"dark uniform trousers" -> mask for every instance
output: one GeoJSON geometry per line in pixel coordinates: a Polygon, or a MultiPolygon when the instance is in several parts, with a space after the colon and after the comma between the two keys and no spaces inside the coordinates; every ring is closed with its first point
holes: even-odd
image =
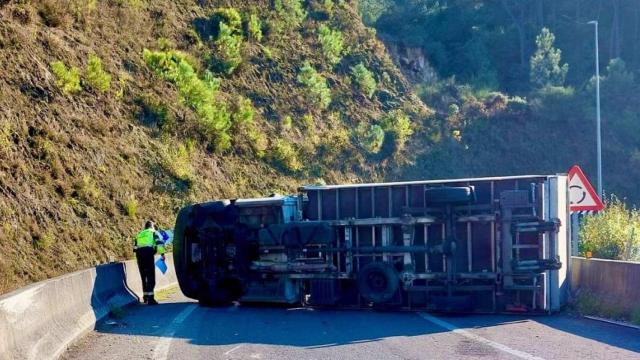
{"type": "Polygon", "coordinates": [[[141,247],[136,250],[136,254],[137,262],[142,281],[142,286],[145,297],[149,296],[153,296],[153,293],[155,285],[155,271],[154,256],[156,251],[154,247],[146,246],[148,247],[141,247]]]}

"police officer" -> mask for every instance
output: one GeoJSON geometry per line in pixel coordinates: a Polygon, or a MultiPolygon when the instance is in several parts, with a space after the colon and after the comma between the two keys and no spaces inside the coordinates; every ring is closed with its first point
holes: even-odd
{"type": "Polygon", "coordinates": [[[145,304],[152,305],[158,304],[154,298],[155,276],[155,266],[154,257],[156,253],[160,254],[164,261],[165,248],[160,236],[157,234],[154,222],[149,220],[145,224],[145,229],[137,234],[134,250],[135,250],[139,271],[141,276],[143,292],[143,299],[145,304]]]}

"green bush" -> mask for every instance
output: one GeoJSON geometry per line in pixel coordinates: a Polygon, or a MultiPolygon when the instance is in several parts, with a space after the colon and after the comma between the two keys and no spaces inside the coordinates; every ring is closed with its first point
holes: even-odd
{"type": "Polygon", "coordinates": [[[370,125],[365,123],[361,123],[355,130],[355,135],[361,147],[368,152],[372,154],[376,154],[380,152],[385,139],[385,132],[381,126],[377,125],[370,125]]]}
{"type": "Polygon", "coordinates": [[[330,64],[334,65],[338,63],[342,58],[344,51],[344,39],[342,33],[338,30],[334,30],[330,29],[326,24],[321,24],[318,30],[318,40],[320,43],[322,48],[323,54],[330,64]]]}
{"type": "Polygon", "coordinates": [[[368,98],[372,98],[377,88],[377,84],[375,79],[372,73],[363,63],[359,63],[359,64],[351,68],[351,72],[353,79],[361,92],[368,98]]]}
{"type": "Polygon", "coordinates": [[[169,174],[178,179],[187,182],[192,182],[194,177],[193,168],[191,164],[191,153],[190,148],[181,143],[176,146],[174,145],[168,146],[162,153],[162,166],[169,174]]]}
{"type": "Polygon", "coordinates": [[[282,119],[281,125],[284,130],[289,130],[292,128],[293,120],[292,122],[292,118],[289,114],[282,119]]]}
{"type": "Polygon", "coordinates": [[[242,35],[238,33],[235,29],[223,22],[221,22],[219,26],[219,33],[215,43],[216,48],[220,57],[217,61],[219,70],[227,74],[233,73],[237,67],[243,62],[242,52],[243,42],[242,35]]]}
{"type": "Polygon", "coordinates": [[[273,159],[277,164],[281,166],[287,170],[294,172],[300,171],[303,167],[303,165],[299,158],[298,152],[293,144],[283,139],[278,139],[275,143],[273,147],[272,154],[273,159]]]}
{"type": "Polygon", "coordinates": [[[404,149],[405,144],[413,133],[411,122],[408,116],[402,110],[396,110],[384,117],[381,123],[383,130],[393,136],[393,143],[396,151],[400,151],[404,149]]]}
{"type": "Polygon", "coordinates": [[[240,32],[242,29],[242,19],[240,14],[237,9],[231,8],[219,8],[214,11],[212,17],[212,21],[219,26],[219,24],[224,23],[229,27],[235,32],[240,32]]]}
{"type": "Polygon", "coordinates": [[[237,104],[237,108],[233,115],[234,124],[253,124],[255,115],[255,109],[252,104],[250,99],[244,98],[245,97],[240,97],[237,104]]]}
{"type": "Polygon", "coordinates": [[[312,101],[320,105],[321,109],[326,109],[331,102],[331,92],[324,77],[320,74],[307,62],[306,62],[300,70],[297,78],[298,82],[304,86],[308,91],[308,95],[312,101]]]}
{"type": "Polygon", "coordinates": [[[99,57],[92,53],[89,58],[85,74],[86,74],[86,80],[88,85],[94,89],[100,92],[105,92],[109,90],[111,86],[111,82],[112,78],[103,68],[102,61],[99,57]]]}
{"type": "Polygon", "coordinates": [[[633,209],[628,209],[624,202],[612,196],[607,203],[607,210],[594,215],[586,216],[581,224],[580,231],[580,251],[583,255],[590,252],[592,256],[598,258],[640,261],[640,211],[633,209]]]}
{"type": "Polygon", "coordinates": [[[255,14],[251,14],[249,17],[247,26],[248,28],[249,36],[253,39],[259,42],[262,40],[263,36],[262,27],[262,23],[259,17],[255,14]]]}
{"type": "Polygon", "coordinates": [[[132,197],[125,202],[123,208],[124,206],[125,213],[128,217],[132,218],[136,218],[137,214],[138,206],[138,201],[134,198],[132,197]]]}
{"type": "Polygon", "coordinates": [[[285,32],[294,30],[300,27],[307,17],[307,12],[304,8],[303,0],[275,0],[274,4],[277,17],[276,21],[271,21],[271,26],[275,32],[285,32]]]}
{"type": "Polygon", "coordinates": [[[255,119],[255,109],[249,99],[242,97],[240,97],[237,102],[235,111],[233,115],[234,129],[235,135],[239,137],[243,137],[245,136],[251,148],[258,157],[263,157],[268,146],[267,138],[263,132],[256,126],[255,119]]]}
{"type": "Polygon", "coordinates": [[[231,138],[228,131],[231,126],[231,116],[225,104],[216,100],[216,95],[220,85],[220,80],[216,78],[209,72],[205,72],[203,78],[199,78],[192,66],[183,54],[176,51],[156,52],[145,49],[143,55],[146,64],[159,75],[175,84],[182,103],[193,109],[198,116],[199,124],[202,134],[214,147],[218,151],[228,150],[231,146],[231,138]]]}
{"type": "Polygon", "coordinates": [[[50,64],[52,71],[56,78],[56,83],[58,87],[60,87],[65,94],[71,94],[79,92],[83,89],[80,83],[80,70],[75,67],[67,68],[65,64],[61,61],[55,61],[50,64]]]}

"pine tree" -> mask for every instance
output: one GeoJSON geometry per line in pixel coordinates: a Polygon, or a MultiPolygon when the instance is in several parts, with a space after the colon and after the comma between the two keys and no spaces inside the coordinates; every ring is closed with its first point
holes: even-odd
{"type": "Polygon", "coordinates": [[[561,59],[561,50],[554,48],[555,36],[547,28],[543,28],[541,32],[536,38],[537,49],[530,60],[530,80],[533,85],[539,88],[547,86],[563,86],[568,70],[568,64],[560,65],[561,59]]]}

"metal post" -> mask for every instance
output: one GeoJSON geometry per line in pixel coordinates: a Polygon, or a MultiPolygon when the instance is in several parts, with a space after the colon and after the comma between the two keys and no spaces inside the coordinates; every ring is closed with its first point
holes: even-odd
{"type": "Polygon", "coordinates": [[[598,179],[597,186],[598,196],[603,197],[602,163],[601,140],[601,122],[600,99],[600,86],[599,63],[598,25],[598,21],[590,21],[589,24],[593,24],[595,28],[595,51],[596,73],[596,91],[597,133],[597,175],[598,179]]]}

